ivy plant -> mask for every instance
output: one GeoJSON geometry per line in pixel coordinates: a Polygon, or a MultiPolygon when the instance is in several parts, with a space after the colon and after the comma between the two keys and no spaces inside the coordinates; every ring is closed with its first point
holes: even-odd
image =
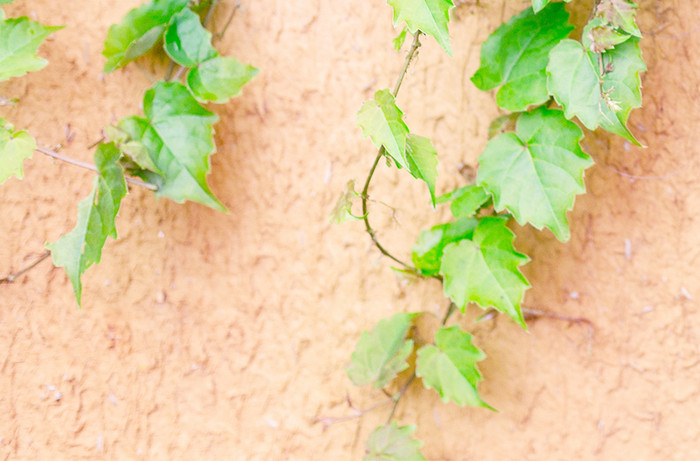
{"type": "MultiPolygon", "coordinates": [[[[82,297],[82,275],[92,265],[100,262],[102,251],[108,237],[117,238],[116,220],[122,201],[128,193],[128,184],[149,188],[158,197],[166,197],[177,202],[194,201],[221,211],[227,211],[207,183],[211,157],[216,151],[213,129],[219,117],[204,106],[208,103],[223,104],[239,94],[243,88],[259,71],[233,57],[222,56],[213,46],[213,35],[205,28],[218,1],[152,0],[128,12],[120,22],[110,27],[104,45],[105,73],[114,72],[159,46],[171,60],[164,79],[157,81],[143,95],[143,115],[125,116],[115,125],[105,127],[102,140],[96,147],[93,165],[69,159],[53,151],[37,147],[31,136],[0,118],[0,181],[12,175],[22,178],[22,163],[36,149],[55,158],[92,169],[97,173],[92,190],[79,205],[77,223],[74,229],[47,246],[55,266],[66,268],[78,305],[82,297]]],[[[47,62],[35,56],[36,49],[47,36],[59,28],[43,26],[24,18],[0,22],[0,80],[18,76],[44,66],[47,62]]]]}
{"type": "Polygon", "coordinates": [[[409,34],[414,38],[394,89],[381,89],[362,106],[357,116],[358,125],[378,150],[361,191],[357,193],[351,180],[333,212],[332,222],[361,220],[375,247],[397,265],[400,272],[441,281],[449,304],[431,341],[424,341],[415,320],[427,312],[397,313],[361,335],[346,371],[353,384],[383,389],[394,403],[386,424],[374,430],[367,441],[365,460],[425,460],[419,451],[421,444],[412,437],[415,426],[401,426],[394,418],[397,405],[413,381],[419,378],[425,388],[435,390],[443,401],[494,410],[477,392],[482,377],[477,364],[486,357],[469,332],[456,325],[447,325],[454,312],[464,312],[469,304],[503,313],[526,330],[523,300],[530,285],[519,269],[531,259],[516,249],[510,221],[548,231],[563,242],[571,238],[567,212],[573,208],[576,196],[585,192],[584,173],[594,162],[580,145],[584,135],[581,125],[591,130],[601,128],[639,145],[626,124],[632,109],[642,106],[640,73],[647,70],[639,48],[641,33],[635,22],[636,4],[629,0],[597,0],[580,37],[574,36],[565,1],[533,0],[532,5],[503,23],[482,43],[480,65],[470,80],[481,91],[495,90],[496,104],[507,113],[492,122],[487,145],[479,157],[475,181],[436,197],[437,154],[431,141],[410,131],[395,98],[424,35],[434,38],[450,56],[452,51],[447,27],[452,0],[387,0],[394,13],[394,25],[406,24],[394,43],[399,50],[409,34]],[[454,219],[421,232],[408,262],[387,250],[370,224],[369,189],[375,170],[383,159],[426,183],[432,205],[449,205],[454,219]],[[361,213],[353,212],[353,203],[360,201],[361,213]],[[416,358],[413,366],[408,360],[413,352],[416,358]]]}

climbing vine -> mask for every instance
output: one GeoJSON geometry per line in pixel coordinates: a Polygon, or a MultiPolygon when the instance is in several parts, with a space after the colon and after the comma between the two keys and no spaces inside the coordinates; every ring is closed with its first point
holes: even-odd
{"type": "MultiPolygon", "coordinates": [[[[93,164],[70,159],[53,150],[39,147],[27,131],[16,131],[5,119],[0,119],[0,183],[12,176],[22,178],[23,161],[30,158],[35,150],[67,163],[97,171],[92,190],[79,206],[76,228],[46,246],[55,265],[66,270],[79,306],[82,298],[82,274],[92,265],[100,262],[102,251],[108,237],[117,238],[116,219],[122,201],[128,192],[127,184],[144,187],[154,192],[157,197],[167,197],[179,203],[190,200],[224,212],[224,207],[209,188],[206,177],[210,171],[210,156],[215,153],[214,129],[219,117],[203,105],[207,103],[225,103],[240,93],[243,86],[257,74],[259,70],[232,57],[222,56],[213,46],[213,35],[206,28],[219,0],[152,0],[128,12],[120,22],[109,28],[102,53],[106,59],[104,73],[112,73],[159,46],[171,60],[164,77],[143,94],[143,116],[124,117],[114,126],[105,126],[101,141],[96,146],[93,164]]],[[[45,27],[26,18],[4,19],[0,24],[0,82],[45,67],[46,61],[35,56],[36,50],[45,38],[61,27],[45,27]]]]}
{"type": "Polygon", "coordinates": [[[496,104],[508,113],[492,122],[487,145],[479,157],[475,181],[436,197],[437,154],[431,141],[410,131],[395,100],[410,65],[425,35],[434,38],[449,56],[452,52],[448,29],[452,0],[387,0],[394,13],[394,26],[405,25],[394,43],[399,50],[409,35],[413,40],[393,90],[381,89],[362,106],[356,118],[364,136],[379,148],[361,191],[357,193],[351,180],[331,215],[334,222],[361,220],[376,249],[416,277],[438,279],[449,304],[431,341],[418,335],[416,319],[429,313],[397,313],[361,335],[346,372],[354,385],[384,389],[394,404],[385,424],[375,429],[367,439],[365,460],[424,460],[419,441],[411,438],[416,426],[400,424],[394,417],[396,407],[410,385],[419,378],[425,388],[435,390],[445,402],[493,409],[477,392],[482,377],[477,366],[485,357],[468,332],[447,323],[455,312],[463,312],[470,303],[506,314],[525,330],[522,302],[529,284],[519,269],[531,259],[514,248],[514,233],[508,228],[511,220],[540,229],[548,228],[561,242],[571,237],[566,212],[572,209],[576,196],[585,192],[584,171],[594,163],[580,145],[584,134],[579,124],[591,130],[602,128],[640,146],[626,124],[632,109],[642,106],[640,72],[647,70],[639,46],[641,34],[635,22],[636,4],[628,0],[597,0],[580,37],[572,38],[573,27],[564,3],[539,0],[498,27],[481,46],[480,66],[470,81],[482,91],[495,90],[496,104]],[[412,251],[410,263],[386,250],[370,223],[370,185],[375,171],[383,159],[425,183],[433,206],[449,204],[453,219],[421,232],[412,251]],[[353,204],[360,200],[361,213],[353,213],[353,204]],[[407,361],[414,352],[415,367],[407,361]]]}

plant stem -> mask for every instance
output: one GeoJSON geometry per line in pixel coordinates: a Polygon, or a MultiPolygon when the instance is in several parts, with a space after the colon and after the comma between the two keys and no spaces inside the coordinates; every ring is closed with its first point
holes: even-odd
{"type": "Polygon", "coordinates": [[[241,6],[240,1],[236,1],[236,2],[223,28],[220,32],[216,33],[214,39],[219,40],[223,38],[231,23],[237,11],[241,6]]]}
{"type": "MultiPolygon", "coordinates": [[[[43,154],[66,163],[86,169],[96,172],[98,171],[96,166],[90,163],[84,162],[59,154],[52,150],[37,146],[35,150],[43,154]]],[[[158,187],[152,184],[128,177],[124,177],[127,183],[148,189],[152,191],[157,191],[158,187]]]]}
{"type": "MultiPolygon", "coordinates": [[[[373,243],[381,253],[407,269],[417,272],[414,267],[400,260],[385,249],[379,242],[374,229],[371,227],[368,216],[368,203],[369,197],[368,193],[369,187],[377,166],[386,153],[383,145],[378,151],[373,164],[368,174],[361,193],[362,203],[362,213],[366,231],[369,235],[373,243]]],[[[397,96],[409,66],[415,56],[418,49],[421,46],[420,41],[421,32],[419,30],[414,36],[414,40],[406,58],[402,69],[392,92],[393,96],[397,96]]]]}
{"type": "Polygon", "coordinates": [[[46,251],[35,261],[28,266],[15,273],[11,274],[4,278],[0,280],[0,284],[9,284],[29,271],[35,267],[50,256],[51,253],[48,251],[46,251]]]}
{"type": "Polygon", "coordinates": [[[387,419],[386,424],[390,423],[395,413],[397,408],[400,401],[407,391],[411,383],[416,379],[416,374],[414,371],[412,374],[403,386],[397,395],[394,399],[394,403],[391,411],[387,419]]]}
{"type": "Polygon", "coordinates": [[[441,322],[441,326],[445,326],[448,320],[454,312],[456,312],[457,308],[456,304],[454,302],[450,302],[450,304],[441,322]]]}

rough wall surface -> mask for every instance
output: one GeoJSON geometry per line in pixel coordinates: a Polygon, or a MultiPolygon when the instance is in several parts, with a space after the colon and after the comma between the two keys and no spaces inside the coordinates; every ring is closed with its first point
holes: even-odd
{"type": "MultiPolygon", "coordinates": [[[[84,310],[77,310],[66,275],[46,262],[12,285],[0,286],[0,456],[9,460],[169,459],[264,460],[360,460],[366,433],[387,417],[383,409],[324,430],[315,417],[349,415],[346,392],[357,407],[365,408],[382,401],[382,393],[352,388],[343,370],[360,332],[396,310],[440,310],[445,306],[438,285],[428,282],[406,285],[370,245],[359,224],[329,225],[328,214],[348,178],[363,179],[375,153],[355,126],[354,113],[376,89],[391,86],[404,58],[391,48],[391,13],[384,1],[244,0],[219,48],[261,68],[260,76],[231,104],[213,107],[223,119],[217,129],[218,154],[213,157],[212,187],[231,212],[224,215],[194,204],[178,205],[135,189],[125,201],[117,223],[121,238],[107,243],[101,264],[85,275],[84,310]]],[[[415,384],[397,410],[404,423],[417,423],[426,456],[433,461],[575,460],[687,460],[700,458],[700,297],[699,148],[696,142],[700,107],[700,14],[694,2],[641,0],[639,23],[646,36],[643,47],[650,71],[644,76],[645,107],[631,117],[632,129],[649,148],[639,149],[600,133],[588,134],[584,143],[598,163],[587,173],[588,194],[580,198],[570,216],[573,239],[564,245],[549,234],[518,228],[517,247],[534,257],[525,270],[533,286],[525,298],[528,307],[589,319],[596,327],[592,341],[585,325],[543,318],[531,322],[528,334],[504,318],[474,325],[475,310],[461,320],[487,354],[481,395],[501,413],[442,404],[432,393],[415,384]]],[[[100,50],[107,28],[140,0],[72,2],[20,0],[5,8],[9,16],[27,14],[45,23],[67,25],[41,49],[51,64],[42,71],[0,85],[0,94],[22,99],[15,108],[0,107],[0,115],[29,130],[44,145],[64,144],[64,153],[87,161],[104,125],[136,112],[149,79],[134,66],[103,78],[100,50]]],[[[478,92],[468,80],[478,65],[479,44],[501,21],[528,4],[520,0],[461,2],[450,27],[456,56],[449,58],[429,39],[408,74],[399,102],[412,129],[433,139],[441,156],[439,192],[461,184],[460,165],[472,165],[485,143],[488,124],[498,113],[492,95],[478,92]]],[[[0,268],[9,274],[74,225],[77,202],[88,192],[92,174],[38,155],[27,164],[24,181],[10,180],[1,189],[0,268]]],[[[419,231],[440,219],[427,206],[425,189],[399,173],[382,167],[371,191],[374,198],[397,208],[396,220],[383,205],[373,204],[380,236],[405,255],[419,231]]],[[[166,63],[142,60],[146,72],[162,73],[166,63]]],[[[233,2],[223,3],[217,24],[221,27],[233,2]]],[[[585,18],[585,4],[574,18],[585,18]]]]}

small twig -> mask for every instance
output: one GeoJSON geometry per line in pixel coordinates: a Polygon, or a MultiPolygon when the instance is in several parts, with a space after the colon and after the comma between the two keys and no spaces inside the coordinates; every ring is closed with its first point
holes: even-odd
{"type": "Polygon", "coordinates": [[[46,251],[35,261],[28,266],[15,273],[11,274],[4,278],[0,280],[0,284],[9,284],[15,281],[15,280],[31,270],[42,262],[50,256],[50,251],[46,251]]]}
{"type": "Polygon", "coordinates": [[[453,313],[457,310],[457,306],[454,302],[450,302],[450,304],[441,322],[441,326],[445,326],[448,320],[453,313]]]}
{"type": "MultiPolygon", "coordinates": [[[[98,171],[96,166],[92,164],[61,155],[52,150],[37,146],[36,151],[53,158],[75,166],[90,170],[96,172],[98,171]]],[[[148,183],[129,177],[124,177],[127,183],[148,189],[152,191],[158,191],[158,186],[148,183]]]]}
{"type": "Polygon", "coordinates": [[[87,148],[89,150],[91,150],[96,147],[106,139],[105,136],[102,136],[101,138],[96,141],[90,144],[87,148]]]}
{"type": "Polygon", "coordinates": [[[336,424],[360,418],[364,415],[390,404],[394,400],[393,396],[386,400],[364,410],[354,409],[354,408],[348,396],[347,401],[350,408],[355,410],[354,414],[341,417],[320,417],[314,418],[313,422],[323,424],[325,431],[330,426],[336,424]]]}
{"type": "Polygon", "coordinates": [[[146,70],[138,61],[134,61],[134,63],[139,70],[152,82],[150,83],[155,83],[157,79],[146,70]]]}
{"type": "MultiPolygon", "coordinates": [[[[417,272],[412,266],[400,260],[385,249],[379,242],[375,231],[370,224],[368,214],[368,201],[369,197],[368,192],[371,181],[379,163],[386,153],[383,145],[378,151],[373,164],[366,179],[364,186],[360,195],[362,199],[362,214],[366,230],[375,246],[380,252],[405,268],[417,272]]],[[[404,78],[410,64],[415,56],[418,49],[421,45],[420,40],[421,33],[419,30],[414,36],[413,43],[409,51],[392,93],[396,97],[401,87],[404,78]]]]}
{"type": "Polygon", "coordinates": [[[393,418],[397,408],[400,401],[407,391],[411,383],[416,379],[416,374],[414,371],[407,381],[396,396],[393,398],[394,402],[392,409],[387,419],[386,424],[389,424],[393,418]]]}
{"type": "Polygon", "coordinates": [[[214,38],[217,40],[221,40],[224,36],[226,32],[231,24],[238,9],[242,8],[241,7],[240,1],[236,1],[236,2],[223,28],[220,32],[216,33],[214,38]]]}

